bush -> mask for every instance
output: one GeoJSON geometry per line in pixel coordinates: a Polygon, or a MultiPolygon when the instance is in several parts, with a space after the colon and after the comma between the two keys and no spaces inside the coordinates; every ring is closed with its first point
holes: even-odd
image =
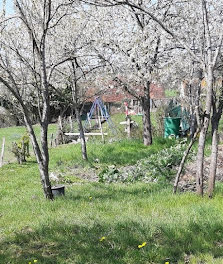
{"type": "Polygon", "coordinates": [[[157,153],[153,154],[148,157],[144,159],[139,160],[135,165],[118,168],[115,165],[109,166],[102,170],[99,175],[99,181],[102,182],[109,182],[107,183],[116,182],[130,182],[132,183],[137,181],[150,182],[167,182],[171,181],[175,173],[175,169],[177,165],[179,165],[186,147],[185,141],[178,144],[169,148],[164,149],[157,153]]]}
{"type": "Polygon", "coordinates": [[[26,161],[26,158],[29,157],[29,137],[26,133],[25,135],[23,135],[19,141],[15,142],[12,143],[12,147],[11,150],[12,152],[15,156],[19,164],[21,164],[26,161]]]}

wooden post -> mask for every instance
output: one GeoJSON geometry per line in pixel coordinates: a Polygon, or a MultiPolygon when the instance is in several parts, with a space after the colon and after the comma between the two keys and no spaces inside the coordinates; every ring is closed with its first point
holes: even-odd
{"type": "Polygon", "coordinates": [[[87,119],[89,123],[90,127],[91,129],[92,127],[90,119],[89,114],[89,113],[87,113],[87,119]]]}
{"type": "Polygon", "coordinates": [[[131,138],[131,119],[129,115],[128,114],[126,118],[127,118],[126,122],[127,120],[127,128],[126,126],[127,136],[129,138],[131,138]]]}
{"type": "Polygon", "coordinates": [[[62,119],[60,115],[58,118],[58,122],[59,128],[61,131],[63,130],[62,119]]]}
{"type": "Polygon", "coordinates": [[[50,146],[52,149],[53,145],[53,140],[54,134],[52,132],[51,137],[50,146]]]}
{"type": "Polygon", "coordinates": [[[3,165],[4,152],[5,146],[5,137],[3,138],[2,147],[0,159],[0,167],[4,166],[3,165]]]}
{"type": "Polygon", "coordinates": [[[70,128],[70,132],[73,132],[73,127],[72,116],[69,116],[70,128]]]}
{"type": "Polygon", "coordinates": [[[100,115],[100,111],[99,107],[97,107],[98,109],[97,108],[98,112],[98,118],[99,128],[102,136],[102,140],[104,144],[105,143],[103,131],[101,121],[100,115]]]}

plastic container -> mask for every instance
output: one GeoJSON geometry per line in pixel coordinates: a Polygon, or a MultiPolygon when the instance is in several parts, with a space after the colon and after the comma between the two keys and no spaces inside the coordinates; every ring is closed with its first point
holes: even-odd
{"type": "Polygon", "coordinates": [[[63,185],[55,185],[57,186],[52,186],[52,192],[54,196],[58,196],[65,195],[65,186],[63,185]]]}
{"type": "Polygon", "coordinates": [[[164,119],[164,137],[167,138],[172,136],[177,137],[179,137],[180,133],[180,128],[181,118],[177,117],[178,118],[167,117],[165,118],[164,119]]]}

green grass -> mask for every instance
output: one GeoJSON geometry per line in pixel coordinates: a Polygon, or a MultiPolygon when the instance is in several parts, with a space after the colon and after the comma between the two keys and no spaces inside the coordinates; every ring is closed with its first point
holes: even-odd
{"type": "MultiPolygon", "coordinates": [[[[172,186],[168,185],[139,183],[135,184],[111,184],[93,183],[77,180],[71,185],[66,185],[66,196],[56,198],[53,202],[45,200],[41,186],[37,165],[32,157],[27,163],[20,165],[14,163],[4,166],[0,170],[0,263],[24,264],[37,259],[38,263],[77,264],[144,264],[164,263],[168,258],[171,263],[185,263],[185,259],[189,258],[191,263],[217,264],[223,263],[223,219],[222,202],[223,184],[218,184],[215,197],[211,200],[206,197],[202,198],[192,193],[172,195],[172,186]],[[145,247],[139,249],[138,245],[147,242],[145,247]],[[100,241],[101,237],[105,237],[104,241],[100,241]]],[[[76,166],[85,167],[84,169],[91,167],[115,164],[119,166],[133,164],[138,160],[157,152],[162,149],[173,145],[175,141],[157,138],[153,146],[145,147],[139,139],[129,140],[119,138],[119,141],[103,144],[97,139],[90,140],[87,145],[89,158],[89,163],[82,163],[80,145],[64,145],[50,150],[50,171],[58,170],[70,174],[69,169],[76,166]],[[95,163],[95,159],[99,159],[99,163],[95,163]]],[[[23,133],[23,128],[11,128],[4,130],[0,129],[0,135],[6,135],[9,142],[14,134],[23,133]]],[[[56,127],[52,127],[53,132],[56,127]]]]}
{"type": "Polygon", "coordinates": [[[171,89],[166,89],[165,92],[165,96],[167,97],[171,97],[169,98],[173,97],[177,97],[179,95],[179,91],[171,89]]]}
{"type": "Polygon", "coordinates": [[[159,138],[156,138],[153,145],[149,147],[144,146],[140,140],[121,140],[116,142],[104,144],[100,142],[91,141],[87,143],[87,149],[89,160],[88,164],[81,160],[81,148],[79,144],[60,146],[56,148],[51,149],[50,154],[51,157],[50,166],[52,169],[59,166],[61,167],[72,166],[79,164],[83,166],[89,166],[93,165],[97,162],[101,165],[129,165],[134,164],[140,159],[147,157],[152,154],[156,153],[162,149],[169,147],[175,144],[176,142],[175,140],[159,138]]]}
{"type": "MultiPolygon", "coordinates": [[[[35,163],[29,162],[21,166],[11,165],[3,167],[0,172],[1,183],[0,188],[0,263],[10,263],[23,264],[35,259],[40,263],[73,263],[78,264],[89,263],[126,264],[141,263],[163,263],[166,258],[170,258],[170,263],[182,263],[185,254],[190,255],[197,259],[209,259],[214,258],[219,261],[223,259],[223,230],[222,196],[223,186],[219,184],[216,196],[211,201],[207,198],[200,198],[190,193],[172,196],[171,187],[156,184],[112,185],[107,185],[96,183],[81,183],[66,187],[66,197],[56,198],[53,202],[44,200],[39,180],[38,170],[35,163]],[[144,242],[148,242],[146,246],[140,249],[137,247],[144,242]],[[103,243],[99,241],[102,236],[106,237],[103,243]]],[[[202,263],[216,263],[211,261],[202,263]]]]}

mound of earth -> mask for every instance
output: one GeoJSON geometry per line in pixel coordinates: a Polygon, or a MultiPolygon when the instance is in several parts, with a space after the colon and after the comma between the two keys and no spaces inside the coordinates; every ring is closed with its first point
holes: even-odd
{"type": "MultiPolygon", "coordinates": [[[[197,167],[196,160],[196,156],[193,161],[186,165],[183,173],[180,180],[179,185],[179,189],[182,191],[186,191],[190,190],[191,191],[195,191],[196,189],[196,171],[197,167]]],[[[217,165],[216,180],[219,181],[223,182],[223,145],[219,145],[219,147],[217,165]]],[[[209,176],[210,171],[209,169],[210,167],[211,157],[206,157],[204,161],[204,186],[206,187],[209,176]]]]}

